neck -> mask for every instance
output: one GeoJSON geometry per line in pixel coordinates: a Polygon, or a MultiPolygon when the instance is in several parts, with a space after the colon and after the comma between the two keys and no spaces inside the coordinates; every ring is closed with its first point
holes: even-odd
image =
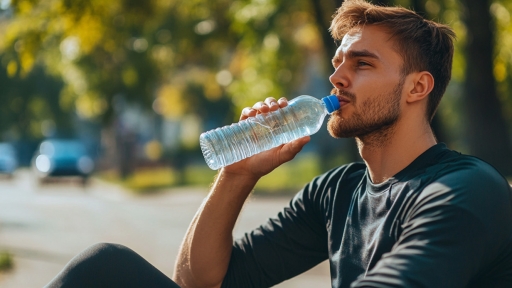
{"type": "Polygon", "coordinates": [[[372,182],[376,184],[381,183],[392,177],[406,167],[425,151],[436,144],[436,140],[428,123],[424,123],[424,125],[420,125],[421,129],[411,124],[406,124],[398,122],[394,125],[370,134],[356,138],[357,143],[360,155],[366,163],[372,182]]]}

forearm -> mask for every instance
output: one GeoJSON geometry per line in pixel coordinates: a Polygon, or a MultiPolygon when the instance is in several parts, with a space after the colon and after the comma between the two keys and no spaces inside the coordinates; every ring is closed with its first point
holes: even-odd
{"type": "Polygon", "coordinates": [[[218,176],[208,196],[199,209],[190,226],[180,249],[175,267],[174,279],[181,287],[219,287],[226,273],[230,258],[233,242],[232,231],[244,203],[258,179],[226,173],[222,170],[218,176]]]}

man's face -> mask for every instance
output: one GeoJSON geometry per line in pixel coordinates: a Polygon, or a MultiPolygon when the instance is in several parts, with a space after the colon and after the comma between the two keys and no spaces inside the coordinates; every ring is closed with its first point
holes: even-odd
{"type": "Polygon", "coordinates": [[[393,47],[393,41],[382,27],[370,25],[351,30],[343,39],[332,61],[335,71],[329,78],[334,87],[332,93],[337,94],[342,108],[333,113],[328,122],[329,133],[334,137],[363,137],[375,132],[387,130],[396,123],[400,115],[400,106],[404,80],[401,71],[403,60],[393,47]]]}

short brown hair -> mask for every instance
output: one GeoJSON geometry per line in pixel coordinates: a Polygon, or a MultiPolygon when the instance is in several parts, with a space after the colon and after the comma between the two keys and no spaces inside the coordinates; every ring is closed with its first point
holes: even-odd
{"type": "Polygon", "coordinates": [[[413,11],[399,7],[386,7],[374,5],[362,0],[346,0],[335,13],[330,28],[332,37],[336,40],[341,40],[352,28],[362,25],[378,25],[384,27],[389,31],[397,46],[397,50],[404,60],[402,71],[403,75],[407,75],[413,72],[424,71],[430,72],[434,79],[434,87],[429,96],[427,104],[426,115],[429,121],[433,118],[442,97],[451,78],[451,71],[454,48],[452,43],[456,35],[449,26],[430,21],[425,19],[413,11]]]}

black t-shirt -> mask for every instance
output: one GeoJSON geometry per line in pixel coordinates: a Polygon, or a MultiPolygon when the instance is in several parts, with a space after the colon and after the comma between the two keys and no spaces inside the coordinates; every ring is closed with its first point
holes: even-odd
{"type": "Polygon", "coordinates": [[[444,144],[437,144],[422,154],[407,167],[386,182],[376,185],[371,182],[364,163],[354,163],[334,169],[316,178],[301,190],[283,211],[263,225],[235,241],[230,263],[222,287],[269,287],[304,272],[326,259],[330,261],[332,287],[512,287],[512,191],[506,180],[491,166],[474,157],[462,155],[446,148],[444,144]]]}

